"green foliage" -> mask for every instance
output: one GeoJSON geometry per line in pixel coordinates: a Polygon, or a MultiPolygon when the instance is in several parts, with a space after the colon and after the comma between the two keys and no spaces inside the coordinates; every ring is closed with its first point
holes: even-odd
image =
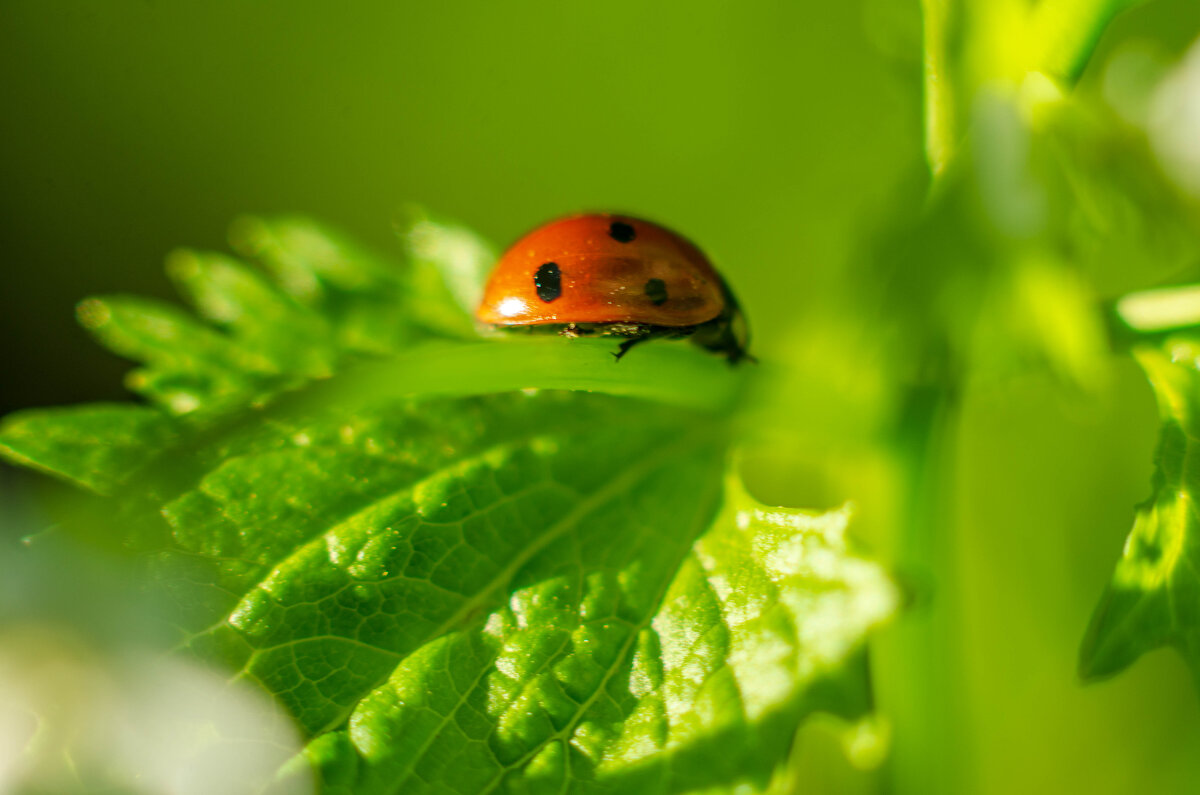
{"type": "Polygon", "coordinates": [[[159,412],[134,405],[111,405],[97,404],[53,410],[32,410],[11,415],[4,420],[3,454],[11,460],[40,470],[101,494],[109,494],[148,461],[153,452],[170,444],[175,430],[159,412]]]}
{"type": "MultiPolygon", "coordinates": [[[[972,792],[972,761],[943,749],[961,745],[961,725],[971,719],[954,683],[978,651],[965,649],[966,607],[953,601],[966,590],[959,548],[970,528],[956,522],[958,411],[975,394],[1035,378],[1056,382],[1076,401],[1108,399],[1114,353],[1122,353],[1130,338],[1104,299],[1171,280],[1196,278],[1200,233],[1192,207],[1162,171],[1143,135],[1076,83],[1110,19],[1128,2],[930,0],[924,3],[925,154],[930,177],[908,187],[848,284],[850,307],[868,306],[871,327],[860,335],[878,348],[893,415],[885,437],[899,464],[903,504],[884,531],[895,543],[897,566],[922,584],[920,591],[942,597],[895,630],[900,639],[877,655],[879,691],[895,727],[894,787],[901,792],[972,792]]],[[[1118,632],[1141,638],[1156,634],[1146,612],[1117,611],[1118,632]]],[[[1149,646],[1121,639],[1127,662],[1149,646]]],[[[1019,578],[997,603],[1022,594],[1019,578]]]]}
{"type": "MultiPolygon", "coordinates": [[[[874,72],[835,86],[828,53],[813,48],[803,103],[729,72],[656,126],[637,105],[644,71],[634,58],[620,103],[596,103],[565,71],[515,105],[542,128],[474,126],[490,93],[473,83],[455,96],[455,131],[548,181],[495,171],[498,184],[431,164],[437,186],[471,184],[496,215],[480,217],[500,230],[531,209],[628,195],[654,213],[677,211],[688,178],[718,186],[693,202],[692,220],[771,332],[760,336],[764,365],[733,369],[685,344],[652,343],[616,364],[610,341],[480,337],[470,312],[495,251],[468,229],[413,211],[400,229],[403,266],[300,218],[236,222],[231,241],[240,259],[197,251],[174,254],[168,273],[196,310],[124,295],[89,299],[78,306],[81,323],[109,349],[138,362],[128,384],[144,402],[15,413],[0,425],[0,450],[9,459],[81,487],[88,497],[63,515],[63,530],[123,555],[146,601],[170,627],[176,660],[197,661],[269,694],[304,738],[300,752],[282,770],[281,785],[316,774],[327,792],[802,792],[797,731],[821,712],[860,719],[878,697],[895,740],[888,791],[938,793],[986,790],[973,753],[1011,769],[1012,752],[1046,790],[1078,775],[1109,783],[1103,766],[1083,775],[1058,759],[1057,735],[1126,739],[1112,728],[1126,712],[1081,728],[1094,703],[1063,676],[1100,564],[1087,558],[1105,529],[1124,530],[1124,492],[1094,474],[1127,456],[1086,415],[1109,411],[1131,349],[1158,397],[1162,429],[1154,481],[1079,654],[1086,680],[1114,675],[1151,648],[1177,646],[1200,679],[1200,584],[1191,470],[1200,391],[1200,242],[1195,206],[1174,185],[1148,124],[1148,82],[1123,106],[1110,98],[1110,74],[1082,78],[1110,20],[1137,0],[923,0],[924,166],[917,145],[907,154],[918,178],[892,196],[881,230],[869,234],[830,208],[875,172],[882,135],[862,146],[847,132],[888,117],[874,72]],[[821,495],[801,504],[862,504],[863,529],[887,549],[914,609],[873,650],[868,684],[864,639],[896,611],[899,594],[883,568],[847,546],[850,512],[770,509],[751,499],[728,462],[755,460],[755,491],[821,495]],[[986,405],[1036,392],[1037,432],[989,446],[986,405]],[[758,99],[764,120],[723,177],[738,129],[719,113],[723,90],[744,108],[758,99]],[[651,139],[687,146],[685,179],[647,179],[651,139]],[[581,177],[583,152],[622,151],[610,162],[614,195],[581,177]],[[1007,698],[1042,706],[1053,693],[1063,705],[1030,724],[1007,698]],[[1098,449],[1087,491],[1067,480],[1098,449]],[[824,123],[853,144],[812,147],[824,123]],[[854,100],[822,108],[810,86],[854,100]],[[573,136],[540,120],[575,119],[573,136]]],[[[899,3],[868,2],[860,12],[896,55],[898,38],[881,29],[904,15],[899,3]]],[[[485,53],[492,25],[453,26],[462,48],[485,53]]],[[[542,75],[542,47],[506,47],[542,75]]],[[[737,35],[754,15],[711,16],[737,35]]],[[[486,80],[469,57],[441,61],[486,80]]],[[[634,49],[658,53],[655,33],[634,49]]]]}
{"type": "Polygon", "coordinates": [[[926,2],[926,154],[936,180],[933,200],[917,220],[883,242],[883,275],[908,284],[908,299],[893,315],[904,330],[898,337],[900,373],[932,371],[933,388],[952,397],[968,378],[1042,368],[1083,392],[1097,393],[1103,385],[1109,351],[1133,344],[1158,398],[1162,429],[1152,498],[1141,507],[1112,581],[1094,615],[1081,652],[1080,666],[1085,679],[1114,675],[1146,651],[1166,644],[1179,647],[1195,672],[1199,669],[1195,614],[1200,610],[1200,584],[1195,581],[1190,477],[1186,464],[1194,431],[1189,407],[1199,394],[1190,342],[1178,337],[1159,349],[1145,346],[1156,335],[1197,325],[1190,289],[1167,289],[1162,297],[1127,296],[1109,318],[1097,298],[1195,275],[1200,236],[1193,208],[1164,175],[1142,135],[1093,98],[1070,95],[1109,20],[1135,3],[1124,0],[1055,0],[1039,3],[926,2]],[[948,264],[927,279],[909,277],[929,258],[948,264]]]}
{"type": "Polygon", "coordinates": [[[0,453],[112,499],[101,528],[137,555],[148,594],[175,628],[176,651],[260,685],[293,715],[308,744],[292,771],[315,767],[328,792],[695,791],[737,784],[766,787],[804,717],[819,709],[855,719],[870,709],[862,643],[896,608],[897,594],[880,567],[847,549],[848,510],[819,513],[763,508],[727,474],[728,410],[745,375],[689,346],[658,344],[616,363],[610,342],[550,340],[466,341],[473,327],[449,290],[421,269],[472,279],[488,249],[464,231],[421,218],[410,237],[414,266],[400,269],[307,221],[246,219],[236,226],[234,240],[275,278],[225,256],[185,252],[172,257],[170,271],[207,324],[172,306],[123,296],[82,302],[80,319],[104,345],[140,363],[128,380],[149,404],[28,411],[0,425],[0,453]]]}
{"type": "Polygon", "coordinates": [[[1179,650],[1200,682],[1200,524],[1197,519],[1196,501],[1200,488],[1200,473],[1195,472],[1194,461],[1200,430],[1200,347],[1195,341],[1173,340],[1158,348],[1140,348],[1136,354],[1156,394],[1161,424],[1152,495],[1139,509],[1112,579],[1094,615],[1081,651],[1080,668],[1084,678],[1101,678],[1120,672],[1146,651],[1169,644],[1179,650]]]}
{"type": "Polygon", "coordinates": [[[1006,84],[1013,88],[1030,83],[1048,82],[1066,88],[1078,80],[1108,25],[1117,14],[1143,0],[1045,0],[1036,4],[1018,0],[922,0],[924,51],[923,74],[925,98],[925,149],[927,162],[935,177],[947,172],[972,124],[978,93],[1006,84]]]}

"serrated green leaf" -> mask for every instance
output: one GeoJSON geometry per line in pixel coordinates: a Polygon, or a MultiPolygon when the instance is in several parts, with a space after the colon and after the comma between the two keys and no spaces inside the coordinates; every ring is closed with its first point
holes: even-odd
{"type": "Polygon", "coordinates": [[[822,690],[851,670],[867,631],[891,615],[896,597],[881,569],[845,551],[846,513],[821,514],[764,509],[734,488],[725,498],[723,437],[711,416],[630,399],[554,391],[460,399],[426,398],[331,406],[298,416],[266,414],[263,422],[187,443],[172,455],[195,463],[196,481],[156,508],[180,471],[156,467],[124,493],[140,493],[170,524],[171,544],[154,554],[151,573],[181,627],[181,650],[231,668],[275,694],[312,738],[311,759],[328,779],[328,791],[393,791],[396,780],[419,792],[422,780],[477,793],[499,783],[518,792],[565,786],[571,791],[683,791],[745,781],[763,784],[786,755],[795,725],[817,707],[856,715],[869,706],[865,698],[822,699],[822,690]],[[450,700],[425,703],[434,692],[450,700]]]}
{"type": "Polygon", "coordinates": [[[93,404],[75,407],[20,412],[6,416],[0,424],[0,454],[12,461],[49,473],[101,494],[109,493],[145,465],[174,439],[175,432],[169,420],[161,413],[152,409],[123,404],[93,404]]]}
{"type": "Polygon", "coordinates": [[[146,365],[127,376],[128,386],[172,414],[183,415],[205,408],[216,410],[245,404],[264,392],[281,385],[280,372],[270,360],[192,318],[178,308],[163,302],[126,296],[85,299],[78,307],[79,321],[103,344],[115,353],[146,365]]]}
{"type": "MultiPolygon", "coordinates": [[[[394,665],[380,661],[389,676],[358,702],[344,728],[314,739],[307,755],[324,774],[329,792],[592,792],[679,792],[745,783],[762,786],[788,749],[791,731],[807,711],[828,706],[816,685],[836,680],[869,630],[894,610],[895,592],[878,567],[845,552],[846,512],[820,515],[762,508],[741,494],[693,544],[688,536],[708,523],[704,506],[720,489],[678,501],[652,481],[636,486],[630,498],[638,505],[624,520],[587,523],[530,559],[500,608],[478,613],[459,630],[427,642],[394,665]],[[687,528],[663,548],[640,537],[653,527],[687,528]],[[647,487],[655,492],[650,506],[637,495],[647,487]]],[[[676,470],[655,475],[692,483],[697,473],[676,470]]]]}
{"type": "Polygon", "coordinates": [[[243,264],[223,255],[179,250],[168,259],[168,273],[204,318],[225,328],[240,345],[267,360],[276,370],[313,378],[328,377],[333,371],[338,355],[330,325],[323,316],[274,289],[263,276],[243,264]]]}
{"type": "Polygon", "coordinates": [[[398,266],[327,226],[310,219],[298,217],[265,218],[246,216],[235,221],[229,237],[236,250],[263,263],[274,273],[283,291],[307,304],[320,305],[335,292],[349,294],[370,292],[397,280],[402,273],[398,266]]]}
{"type": "Polygon", "coordinates": [[[768,785],[804,716],[819,709],[857,717],[869,708],[862,648],[866,632],[892,615],[897,597],[884,572],[845,548],[846,515],[765,509],[727,482],[728,411],[745,374],[688,346],[661,342],[617,363],[609,341],[537,338],[502,342],[429,342],[447,330],[431,319],[460,313],[446,293],[414,293],[414,281],[307,222],[247,221],[238,234],[243,249],[277,274],[279,288],[235,260],[209,254],[180,254],[172,274],[215,329],[169,306],[133,299],[92,299],[80,315],[109,347],[142,363],[133,384],[164,409],[97,407],[16,416],[0,430],[0,453],[118,498],[124,544],[143,553],[147,586],[178,632],[178,652],[218,664],[265,688],[296,720],[310,742],[304,759],[321,773],[330,792],[698,791],[768,785]],[[443,305],[426,313],[406,312],[417,294],[443,305]]]}
{"type": "Polygon", "coordinates": [[[1145,652],[1165,645],[1177,648],[1200,680],[1200,525],[1195,501],[1200,493],[1200,475],[1194,465],[1200,437],[1200,346],[1190,341],[1167,342],[1165,349],[1142,348],[1136,354],[1155,391],[1162,425],[1151,497],[1137,509],[1134,524],[1110,583],[1095,612],[1081,649],[1080,672],[1085,679],[1103,678],[1120,672],[1145,652]]]}
{"type": "MultiPolygon", "coordinates": [[[[470,317],[446,300],[449,295],[433,262],[411,250],[408,263],[399,264],[365,248],[338,232],[309,219],[245,217],[236,222],[230,236],[237,251],[261,264],[276,277],[284,292],[300,303],[318,311],[330,320],[338,346],[349,352],[387,354],[420,339],[449,336],[455,338],[475,336],[470,317]]],[[[448,233],[450,228],[435,224],[430,233],[436,237],[448,233]]],[[[481,242],[476,246],[490,266],[490,254],[481,242]]]]}

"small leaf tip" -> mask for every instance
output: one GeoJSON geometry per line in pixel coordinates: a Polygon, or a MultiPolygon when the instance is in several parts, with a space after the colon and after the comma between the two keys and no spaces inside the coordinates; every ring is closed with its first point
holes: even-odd
{"type": "Polygon", "coordinates": [[[166,269],[169,277],[177,281],[185,281],[197,275],[201,267],[199,256],[193,250],[182,248],[171,251],[166,258],[166,269]]]}
{"type": "Polygon", "coordinates": [[[111,319],[111,311],[107,302],[99,298],[92,297],[79,302],[76,307],[76,314],[78,321],[85,329],[97,329],[107,324],[111,319]]]}
{"type": "Polygon", "coordinates": [[[245,255],[253,255],[262,251],[264,247],[264,240],[267,230],[267,224],[261,217],[246,214],[237,217],[230,225],[227,237],[232,248],[236,251],[245,255]]]}

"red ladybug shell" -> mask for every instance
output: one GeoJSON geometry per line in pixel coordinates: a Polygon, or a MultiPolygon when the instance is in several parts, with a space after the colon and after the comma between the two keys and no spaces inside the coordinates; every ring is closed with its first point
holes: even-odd
{"type": "Polygon", "coordinates": [[[561,219],[542,225],[515,243],[500,259],[487,284],[476,316],[484,323],[503,326],[628,323],[680,328],[696,326],[720,316],[727,308],[727,291],[721,278],[699,249],[686,239],[658,225],[633,217],[608,214],[584,214],[561,219]]]}

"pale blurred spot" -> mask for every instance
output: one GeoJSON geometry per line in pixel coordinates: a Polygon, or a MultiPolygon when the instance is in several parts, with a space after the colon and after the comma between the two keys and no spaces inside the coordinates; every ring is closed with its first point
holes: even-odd
{"type": "Polygon", "coordinates": [[[1043,126],[1064,99],[1064,92],[1062,86],[1050,76],[1042,72],[1030,71],[1025,75],[1018,88],[1016,98],[1018,108],[1027,125],[1032,129],[1037,130],[1043,126]]]}
{"type": "Polygon", "coordinates": [[[1106,64],[1103,74],[1101,88],[1103,99],[1125,122],[1143,128],[1148,121],[1155,87],[1161,82],[1169,67],[1166,57],[1156,43],[1146,40],[1136,40],[1122,45],[1106,64]]]}
{"type": "Polygon", "coordinates": [[[1012,240],[1029,240],[1040,234],[1046,224],[1047,202],[1044,190],[1033,175],[1031,164],[1031,132],[1027,115],[1033,107],[1045,104],[1052,91],[1045,81],[1033,80],[1029,86],[1029,96],[1025,98],[1026,106],[1022,106],[1022,96],[995,86],[994,90],[981,92],[974,106],[973,119],[976,135],[974,151],[974,168],[977,175],[981,202],[991,226],[999,233],[1012,240]]]}
{"type": "MultiPolygon", "coordinates": [[[[259,792],[274,778],[278,769],[301,749],[300,736],[279,708],[252,686],[229,682],[215,672],[181,660],[127,652],[118,655],[100,651],[61,630],[40,626],[21,626],[0,630],[0,794],[34,791],[126,790],[153,795],[249,794],[259,792]]],[[[299,775],[277,785],[273,792],[302,795],[312,792],[312,782],[299,775]]]]}
{"type": "Polygon", "coordinates": [[[1116,310],[1124,322],[1136,331],[1153,332],[1193,325],[1200,325],[1200,286],[1188,285],[1144,291],[1123,296],[1116,304],[1116,310]]]}
{"type": "Polygon", "coordinates": [[[1200,101],[1200,44],[1194,43],[1182,61],[1161,81],[1151,100],[1147,122],[1147,132],[1154,150],[1165,170],[1180,186],[1196,196],[1200,196],[1200,101]]]}

